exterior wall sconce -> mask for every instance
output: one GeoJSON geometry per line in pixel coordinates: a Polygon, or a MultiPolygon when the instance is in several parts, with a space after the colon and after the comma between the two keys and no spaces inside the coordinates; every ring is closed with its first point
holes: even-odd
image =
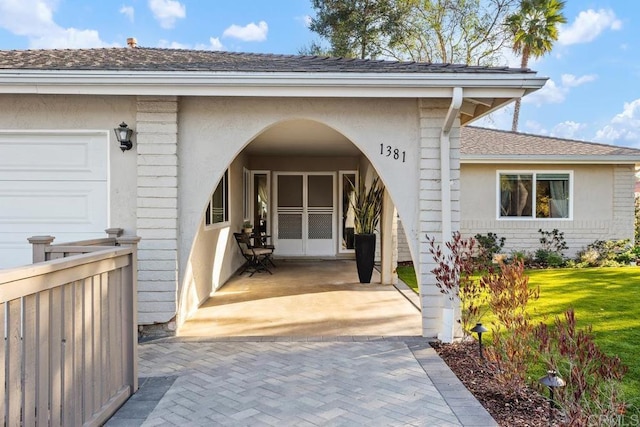
{"type": "Polygon", "coordinates": [[[553,410],[555,406],[554,397],[554,389],[565,386],[565,381],[557,375],[557,371],[553,370],[548,370],[547,375],[539,379],[539,383],[549,388],[549,392],[550,396],[549,398],[550,406],[549,410],[550,426],[553,420],[553,410]]]}
{"type": "Polygon", "coordinates": [[[482,334],[489,331],[488,330],[488,329],[481,324],[483,323],[478,323],[471,330],[471,332],[476,333],[477,333],[478,336],[479,348],[480,359],[484,359],[482,342],[482,334]]]}
{"type": "Polygon", "coordinates": [[[119,143],[120,148],[123,152],[132,148],[133,144],[131,140],[131,137],[133,133],[133,130],[129,128],[126,123],[122,122],[117,128],[114,128],[115,135],[119,143]]]}

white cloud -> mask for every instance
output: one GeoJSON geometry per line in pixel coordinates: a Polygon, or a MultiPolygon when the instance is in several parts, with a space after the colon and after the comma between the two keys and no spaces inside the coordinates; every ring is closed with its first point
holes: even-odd
{"type": "Polygon", "coordinates": [[[223,50],[224,47],[218,38],[211,37],[209,40],[209,44],[200,43],[193,46],[191,45],[173,41],[173,42],[163,39],[158,42],[158,47],[162,48],[177,49],[184,49],[207,50],[223,50]]]}
{"type": "Polygon", "coordinates": [[[216,51],[224,50],[224,47],[220,41],[219,38],[210,37],[209,42],[210,40],[210,49],[213,50],[218,50],[216,51]]]}
{"type": "Polygon", "coordinates": [[[572,74],[563,74],[561,77],[562,85],[565,87],[576,87],[586,83],[592,82],[596,80],[597,76],[592,74],[582,76],[578,77],[572,74]]]}
{"type": "Polygon", "coordinates": [[[640,98],[629,103],[625,103],[622,112],[614,116],[607,125],[596,132],[596,140],[609,143],[640,147],[640,98]]]}
{"type": "Polygon", "coordinates": [[[178,1],[174,0],[149,0],[148,3],[149,7],[153,14],[155,19],[159,22],[161,27],[166,29],[170,29],[174,27],[177,19],[181,19],[186,17],[186,7],[178,1]]]}
{"type": "Polygon", "coordinates": [[[533,120],[527,120],[524,125],[525,128],[527,133],[530,133],[540,135],[547,135],[548,131],[546,130],[542,124],[533,120]]]}
{"type": "Polygon", "coordinates": [[[296,17],[295,16],[295,20],[300,22],[306,27],[304,28],[309,28],[310,24],[311,24],[312,18],[310,15],[305,15],[296,17]]]}
{"type": "Polygon", "coordinates": [[[119,12],[124,15],[129,19],[129,21],[133,23],[134,21],[134,8],[131,6],[122,6],[119,12]]]}
{"type": "Polygon", "coordinates": [[[582,131],[586,130],[588,126],[584,123],[580,123],[572,121],[567,121],[556,124],[551,130],[550,135],[555,137],[569,139],[584,139],[582,131]]]}
{"type": "Polygon", "coordinates": [[[600,35],[604,30],[618,30],[622,28],[622,23],[616,16],[612,9],[600,9],[596,11],[589,9],[585,11],[581,11],[571,25],[567,26],[561,26],[559,29],[558,43],[562,45],[570,45],[574,44],[587,43],[592,41],[600,35]]]}
{"type": "Polygon", "coordinates": [[[0,27],[15,35],[27,37],[29,41],[29,48],[84,48],[114,46],[103,41],[96,30],[71,28],[64,28],[55,23],[53,16],[58,1],[54,0],[1,0],[0,5],[0,27]]]}
{"type": "Polygon", "coordinates": [[[541,89],[526,96],[522,99],[522,103],[533,104],[539,107],[544,104],[563,103],[568,92],[567,88],[557,85],[553,79],[549,79],[541,89]]]}
{"type": "Polygon", "coordinates": [[[234,24],[227,28],[223,33],[223,37],[235,38],[244,41],[256,41],[260,42],[266,40],[268,31],[268,24],[264,21],[260,21],[257,25],[253,22],[243,27],[234,24]]]}

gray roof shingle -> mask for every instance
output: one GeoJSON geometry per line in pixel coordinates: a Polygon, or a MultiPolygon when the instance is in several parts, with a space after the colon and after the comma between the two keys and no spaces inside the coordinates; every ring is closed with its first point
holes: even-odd
{"type": "Polygon", "coordinates": [[[127,71],[169,71],[260,72],[331,72],[390,73],[472,73],[493,74],[536,73],[528,69],[501,67],[493,67],[394,61],[287,55],[224,52],[216,51],[146,48],[127,48],[66,49],[58,50],[10,50],[0,51],[0,69],[43,70],[104,70],[127,71]]]}
{"type": "Polygon", "coordinates": [[[507,131],[468,126],[461,129],[461,156],[469,158],[483,156],[506,157],[537,157],[596,156],[608,157],[613,156],[628,156],[632,158],[640,158],[640,149],[609,145],[597,143],[565,139],[507,131]]]}

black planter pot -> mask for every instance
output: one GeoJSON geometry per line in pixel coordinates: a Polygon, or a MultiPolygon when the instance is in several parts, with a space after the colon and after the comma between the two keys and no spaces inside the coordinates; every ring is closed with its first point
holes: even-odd
{"type": "Polygon", "coordinates": [[[355,249],[357,269],[360,283],[370,283],[374,265],[375,250],[376,242],[376,234],[357,234],[354,236],[355,240],[355,249]]]}

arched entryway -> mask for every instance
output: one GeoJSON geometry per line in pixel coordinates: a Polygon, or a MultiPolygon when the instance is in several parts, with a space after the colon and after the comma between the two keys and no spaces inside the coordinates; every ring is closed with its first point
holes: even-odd
{"type": "MultiPolygon", "coordinates": [[[[354,179],[358,171],[364,178],[380,174],[385,181],[385,174],[377,171],[367,155],[343,133],[325,123],[307,118],[283,119],[267,126],[247,143],[230,162],[207,197],[203,218],[194,239],[180,299],[179,313],[186,319],[209,294],[222,286],[244,262],[231,235],[245,221],[251,221],[253,226],[272,236],[276,248],[275,259],[319,259],[328,260],[353,259],[353,251],[347,221],[348,200],[344,192],[347,182],[354,179]],[[220,193],[229,197],[225,204],[217,205],[220,193]],[[210,215],[217,211],[219,222],[210,215]]],[[[383,249],[385,240],[392,241],[393,221],[385,221],[378,258],[389,258],[383,268],[391,269],[393,251],[383,249]]],[[[385,215],[396,215],[391,197],[387,197],[385,215]]]]}

